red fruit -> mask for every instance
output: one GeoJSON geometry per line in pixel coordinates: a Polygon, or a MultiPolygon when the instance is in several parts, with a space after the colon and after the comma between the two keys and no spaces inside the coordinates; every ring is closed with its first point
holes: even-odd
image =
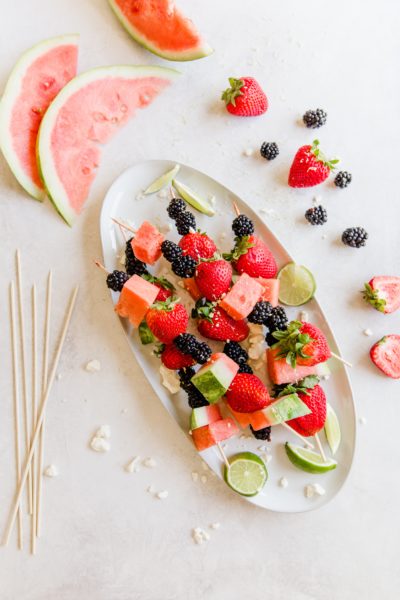
{"type": "Polygon", "coordinates": [[[307,390],[308,394],[297,392],[300,398],[308,407],[312,412],[307,415],[293,419],[287,422],[295,431],[304,436],[312,436],[323,428],[326,420],[326,415],[327,405],[325,393],[318,384],[312,389],[307,390]]]}
{"type": "Polygon", "coordinates": [[[222,295],[228,291],[231,284],[232,276],[232,267],[230,263],[222,259],[208,262],[202,262],[197,266],[195,274],[195,281],[203,298],[204,297],[208,300],[213,301],[218,300],[222,295]]]}
{"type": "Polygon", "coordinates": [[[272,401],[267,389],[260,379],[256,375],[244,373],[238,373],[233,380],[226,394],[226,399],[229,405],[234,411],[242,413],[250,413],[265,408],[272,401]]]}
{"type": "Polygon", "coordinates": [[[211,259],[217,250],[216,246],[212,239],[208,237],[205,233],[200,233],[190,233],[182,237],[179,243],[179,245],[183,251],[183,254],[188,255],[198,262],[202,259],[211,259]]]}
{"type": "Polygon", "coordinates": [[[288,182],[290,187],[301,188],[314,186],[321,183],[327,179],[331,171],[339,161],[335,160],[327,161],[318,148],[319,143],[318,140],[314,140],[313,144],[303,146],[297,151],[290,169],[288,182]]]}
{"type": "Polygon", "coordinates": [[[389,377],[396,379],[400,378],[400,335],[391,334],[384,337],[374,344],[370,351],[370,356],[372,361],[383,373],[389,377]]]}
{"type": "Polygon", "coordinates": [[[212,314],[211,321],[205,318],[201,318],[198,322],[198,330],[205,338],[221,341],[231,340],[239,342],[245,340],[248,336],[249,332],[249,328],[245,320],[234,320],[222,309],[218,307],[214,307],[212,314]]]}
{"type": "Polygon", "coordinates": [[[297,365],[312,366],[326,361],[332,356],[325,336],[321,330],[313,324],[305,322],[301,322],[303,323],[300,329],[300,334],[308,334],[313,340],[303,347],[303,352],[311,357],[307,358],[298,357],[297,361],[297,365]]]}
{"type": "Polygon", "coordinates": [[[331,354],[326,338],[320,329],[311,323],[298,321],[291,321],[288,325],[286,330],[273,332],[278,341],[274,349],[276,348],[275,359],[286,358],[286,362],[294,369],[299,366],[308,366],[310,367],[325,361],[330,358],[331,354]]]}
{"type": "Polygon", "coordinates": [[[187,328],[189,317],[184,306],[182,304],[170,302],[169,299],[165,302],[158,302],[150,308],[146,315],[146,320],[149,327],[152,332],[159,341],[166,344],[172,343],[173,339],[180,334],[185,332],[187,328]]]}
{"type": "Polygon", "coordinates": [[[221,99],[225,101],[226,109],[232,114],[238,116],[258,116],[266,112],[268,108],[268,99],[258,83],[253,77],[242,77],[238,79],[234,78],[229,78],[230,88],[226,89],[222,94],[221,99]]]}
{"type": "Polygon", "coordinates": [[[277,273],[277,265],[273,254],[262,240],[253,234],[252,236],[242,238],[235,248],[233,255],[235,269],[240,273],[246,273],[252,277],[275,278],[277,273]],[[236,255],[238,257],[235,262],[236,255]]]}
{"type": "Polygon", "coordinates": [[[173,344],[168,344],[165,348],[161,354],[161,360],[164,365],[169,369],[176,370],[194,365],[195,361],[190,355],[184,354],[173,344]]]}
{"type": "Polygon", "coordinates": [[[164,287],[159,283],[154,283],[160,290],[156,298],[156,301],[161,302],[165,301],[168,298],[172,296],[172,290],[164,287]]]}
{"type": "Polygon", "coordinates": [[[392,276],[376,276],[366,283],[363,298],[377,310],[386,314],[395,312],[400,306],[400,277],[392,276]]]}

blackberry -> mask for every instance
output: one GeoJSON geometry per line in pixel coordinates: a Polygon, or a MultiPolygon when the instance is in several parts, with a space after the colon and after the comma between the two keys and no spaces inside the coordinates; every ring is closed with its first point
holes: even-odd
{"type": "Polygon", "coordinates": [[[169,240],[164,240],[161,245],[161,250],[164,257],[167,261],[172,262],[177,259],[182,255],[182,249],[175,243],[169,240]]]}
{"type": "Polygon", "coordinates": [[[339,171],[335,177],[334,182],[335,185],[340,188],[345,188],[350,184],[352,180],[352,174],[346,171],[339,171]]]}
{"type": "Polygon", "coordinates": [[[195,370],[191,367],[188,367],[178,370],[178,374],[180,382],[180,386],[183,390],[187,392],[191,391],[194,387],[192,383],[191,384],[191,379],[194,375],[195,374],[195,370]]]}
{"type": "Polygon", "coordinates": [[[305,217],[308,222],[312,225],[322,225],[327,222],[327,211],[322,205],[318,205],[318,206],[310,208],[305,212],[305,217]]]}
{"type": "Polygon", "coordinates": [[[125,269],[129,276],[135,275],[139,275],[148,274],[148,271],[145,263],[139,260],[135,255],[131,245],[132,237],[126,242],[125,257],[125,269]]]}
{"type": "Polygon", "coordinates": [[[366,245],[366,241],[368,238],[368,233],[361,227],[354,227],[352,228],[348,228],[343,232],[342,237],[342,242],[346,245],[357,248],[359,248],[366,245]]]}
{"type": "Polygon", "coordinates": [[[187,333],[182,333],[174,339],[174,343],[177,347],[182,353],[187,354],[193,356],[193,353],[198,343],[197,338],[193,334],[187,333]]]}
{"type": "Polygon", "coordinates": [[[205,342],[201,342],[196,340],[196,345],[192,353],[191,352],[192,357],[197,363],[202,364],[206,363],[211,357],[212,351],[209,345],[205,342]]]}
{"type": "Polygon", "coordinates": [[[265,142],[261,145],[260,152],[261,156],[267,160],[272,160],[276,158],[279,154],[279,150],[278,146],[275,142],[269,143],[270,142],[265,142]]]}
{"type": "Polygon", "coordinates": [[[256,303],[253,309],[247,318],[250,323],[259,324],[266,324],[268,319],[271,314],[273,308],[269,301],[261,301],[256,303]]]}
{"type": "Polygon", "coordinates": [[[271,347],[276,343],[279,341],[273,336],[271,332],[268,332],[266,335],[265,340],[269,347],[271,347]]]}
{"type": "Polygon", "coordinates": [[[223,350],[224,353],[235,362],[240,365],[247,362],[248,358],[248,354],[246,350],[240,346],[238,342],[233,341],[229,341],[225,343],[223,350]]]}
{"type": "Polygon", "coordinates": [[[239,368],[238,373],[242,373],[253,374],[253,369],[246,363],[241,363],[239,366],[239,368]]]}
{"type": "Polygon", "coordinates": [[[181,255],[173,261],[171,267],[173,272],[178,276],[184,278],[190,278],[194,276],[195,271],[197,263],[190,255],[181,255]]]}
{"type": "Polygon", "coordinates": [[[115,270],[108,275],[106,281],[108,288],[109,288],[116,292],[121,291],[125,282],[129,279],[129,275],[122,271],[115,270]]]}
{"type": "Polygon", "coordinates": [[[176,219],[176,225],[178,233],[182,236],[187,235],[191,229],[196,230],[196,221],[194,215],[190,212],[186,212],[180,213],[176,219]]]}
{"type": "Polygon", "coordinates": [[[170,202],[167,208],[167,212],[170,218],[174,219],[174,220],[178,218],[180,215],[186,211],[186,204],[183,199],[177,198],[173,198],[170,202]]]}
{"type": "Polygon", "coordinates": [[[233,220],[232,225],[232,229],[235,234],[235,236],[240,237],[251,235],[254,233],[254,224],[245,214],[241,214],[233,220]]]}
{"type": "Polygon", "coordinates": [[[188,403],[191,408],[196,408],[209,405],[209,403],[199,391],[193,386],[192,390],[188,392],[188,403]]]}
{"type": "Polygon", "coordinates": [[[326,123],[327,117],[327,113],[322,109],[318,108],[315,110],[308,110],[303,116],[303,121],[306,127],[314,129],[322,126],[326,123]]]}
{"type": "Polygon", "coordinates": [[[269,316],[266,324],[271,333],[277,330],[282,330],[286,329],[288,323],[288,319],[284,308],[280,306],[271,309],[270,317],[269,316]]]}
{"type": "Polygon", "coordinates": [[[271,427],[269,426],[259,430],[254,430],[252,426],[250,424],[250,428],[253,435],[256,439],[261,440],[271,441],[271,427]]]}

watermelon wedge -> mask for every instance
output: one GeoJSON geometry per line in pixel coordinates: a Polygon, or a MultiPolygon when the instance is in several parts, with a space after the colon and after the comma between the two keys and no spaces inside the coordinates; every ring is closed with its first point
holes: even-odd
{"type": "Polygon", "coordinates": [[[135,113],[136,109],[145,107],[179,75],[177,71],[160,67],[113,66],[94,69],[81,74],[66,85],[48,109],[42,121],[39,132],[37,150],[40,170],[48,193],[58,211],[68,224],[72,225],[79,214],[87,198],[99,164],[101,152],[100,145],[106,143],[120,127],[124,125],[135,113]]]}
{"type": "Polygon", "coordinates": [[[78,52],[78,35],[64,35],[43,41],[30,49],[21,56],[10,75],[0,105],[0,146],[5,158],[16,178],[25,190],[37,200],[44,200],[45,190],[39,175],[36,158],[36,147],[37,135],[42,118],[49,105],[61,89],[76,75],[78,52]]]}
{"type": "Polygon", "coordinates": [[[211,47],[203,41],[192,21],[184,16],[176,7],[173,0],[109,0],[109,4],[121,23],[132,37],[140,44],[155,54],[172,61],[187,61],[199,59],[210,55],[213,51],[211,47]]]}

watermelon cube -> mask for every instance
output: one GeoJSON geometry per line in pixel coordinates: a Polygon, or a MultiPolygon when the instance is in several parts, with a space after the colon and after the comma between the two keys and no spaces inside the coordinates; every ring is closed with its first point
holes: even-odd
{"type": "Polygon", "coordinates": [[[159,232],[157,228],[147,221],[144,221],[136,233],[131,243],[134,254],[142,262],[152,265],[162,256],[161,245],[165,237],[159,232]]]}
{"type": "Polygon", "coordinates": [[[159,292],[159,288],[137,275],[133,275],[124,285],[121,292],[118,303],[115,307],[115,311],[122,317],[127,317],[133,326],[137,328],[143,320],[148,310],[155,300],[159,292]]]}
{"type": "Polygon", "coordinates": [[[196,429],[192,430],[192,437],[195,445],[198,451],[202,451],[237,434],[239,430],[236,424],[232,418],[225,418],[196,429]]]}
{"type": "Polygon", "coordinates": [[[276,359],[276,356],[279,351],[277,349],[269,348],[266,350],[267,354],[267,365],[269,377],[274,384],[290,383],[294,383],[309,375],[314,375],[317,371],[317,366],[298,366],[294,369],[287,363],[285,357],[276,359]]]}
{"type": "Polygon", "coordinates": [[[191,296],[195,301],[199,300],[202,296],[200,291],[194,278],[193,277],[191,278],[187,278],[183,279],[183,285],[185,289],[191,296]]]}
{"type": "Polygon", "coordinates": [[[247,273],[243,273],[229,291],[219,304],[234,320],[241,320],[248,316],[260,298],[263,289],[260,283],[254,278],[250,277],[247,273]]]}
{"type": "Polygon", "coordinates": [[[278,300],[280,283],[278,279],[268,279],[260,277],[256,279],[258,283],[259,282],[263,289],[260,300],[267,301],[275,308],[278,304],[278,300]]]}
{"type": "Polygon", "coordinates": [[[237,364],[224,353],[214,353],[211,357],[209,362],[202,366],[196,374],[192,377],[191,381],[195,386],[207,400],[211,404],[218,402],[226,392],[239,369],[239,365],[237,364]]]}
{"type": "Polygon", "coordinates": [[[216,404],[207,406],[197,407],[192,410],[190,421],[190,429],[193,430],[204,426],[219,420],[222,418],[218,404],[216,404]]]}
{"type": "Polygon", "coordinates": [[[267,426],[274,426],[298,417],[307,415],[311,413],[311,411],[307,405],[302,401],[296,393],[295,393],[279,398],[264,409],[262,411],[266,420],[267,426]]]}
{"type": "Polygon", "coordinates": [[[230,410],[233,415],[235,419],[243,429],[250,425],[251,425],[254,430],[257,431],[264,428],[268,426],[268,422],[264,414],[263,410],[259,410],[252,413],[240,413],[235,411],[230,408],[230,410]]]}

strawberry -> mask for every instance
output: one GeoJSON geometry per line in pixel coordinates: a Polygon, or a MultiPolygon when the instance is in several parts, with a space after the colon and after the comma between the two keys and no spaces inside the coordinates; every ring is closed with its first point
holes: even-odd
{"type": "Polygon", "coordinates": [[[400,335],[391,334],[385,336],[372,346],[370,353],[371,360],[383,373],[389,377],[396,379],[400,379],[400,335]]]}
{"type": "Polygon", "coordinates": [[[327,161],[320,151],[318,140],[314,140],[312,145],[307,145],[303,146],[297,151],[290,169],[288,181],[290,187],[301,188],[314,186],[319,184],[326,180],[331,172],[339,161],[338,159],[327,161]]]}
{"type": "Polygon", "coordinates": [[[173,295],[174,287],[167,279],[163,277],[159,277],[159,278],[147,273],[147,274],[142,275],[143,278],[157,286],[160,290],[156,298],[156,302],[163,302],[169,298],[173,295]]]}
{"type": "Polygon", "coordinates": [[[236,271],[240,273],[246,273],[252,277],[275,278],[277,271],[277,265],[274,257],[272,253],[262,240],[254,235],[249,236],[244,236],[240,238],[235,237],[236,245],[230,254],[224,254],[224,258],[228,260],[232,260],[236,271]]]}
{"type": "Polygon", "coordinates": [[[400,306],[400,277],[392,276],[376,276],[367,283],[365,283],[365,288],[363,292],[363,298],[377,310],[386,314],[395,312],[400,306]]]}
{"type": "Polygon", "coordinates": [[[195,232],[197,233],[189,233],[181,238],[179,245],[185,255],[188,255],[198,262],[202,259],[211,259],[217,250],[217,248],[213,240],[204,233],[195,232]]]}
{"type": "Polygon", "coordinates": [[[226,399],[229,405],[234,411],[242,413],[250,413],[264,408],[271,403],[271,398],[267,389],[260,379],[256,375],[244,373],[238,373],[234,378],[226,394],[226,399]]]}
{"type": "Polygon", "coordinates": [[[236,116],[258,116],[266,112],[268,108],[268,99],[258,83],[253,77],[242,77],[238,79],[234,78],[229,78],[230,87],[222,93],[221,99],[225,101],[227,111],[236,116]]]}
{"type": "Polygon", "coordinates": [[[176,370],[183,368],[190,367],[194,365],[196,361],[188,354],[184,354],[173,344],[167,344],[161,353],[161,360],[164,365],[169,369],[176,370]]]}
{"type": "Polygon", "coordinates": [[[232,267],[229,262],[222,259],[209,261],[202,262],[197,266],[195,274],[195,281],[202,296],[211,301],[215,301],[228,291],[231,284],[232,276],[232,267]]]}
{"type": "Polygon", "coordinates": [[[305,437],[312,436],[323,428],[326,420],[327,405],[325,393],[319,385],[319,377],[312,375],[307,377],[295,384],[291,384],[284,386],[277,386],[280,391],[278,398],[293,393],[297,393],[299,397],[308,407],[312,412],[307,415],[293,419],[287,422],[294,430],[305,437]]]}
{"type": "Polygon", "coordinates": [[[156,302],[148,311],[146,315],[146,322],[151,331],[158,340],[163,343],[168,344],[172,342],[174,338],[180,334],[185,332],[187,327],[189,318],[185,307],[181,304],[168,298],[165,302],[156,302]]]}
{"type": "Polygon", "coordinates": [[[249,332],[249,328],[245,320],[234,320],[221,308],[210,303],[201,300],[196,303],[196,308],[191,315],[199,317],[198,324],[198,331],[206,338],[225,342],[227,340],[239,342],[245,340],[248,336],[249,332]]]}
{"type": "Polygon", "coordinates": [[[286,362],[294,368],[297,366],[312,366],[325,361],[332,356],[325,336],[319,328],[310,323],[298,321],[291,321],[288,325],[286,330],[273,332],[273,336],[278,342],[271,347],[278,349],[276,359],[286,357],[286,362]]]}

